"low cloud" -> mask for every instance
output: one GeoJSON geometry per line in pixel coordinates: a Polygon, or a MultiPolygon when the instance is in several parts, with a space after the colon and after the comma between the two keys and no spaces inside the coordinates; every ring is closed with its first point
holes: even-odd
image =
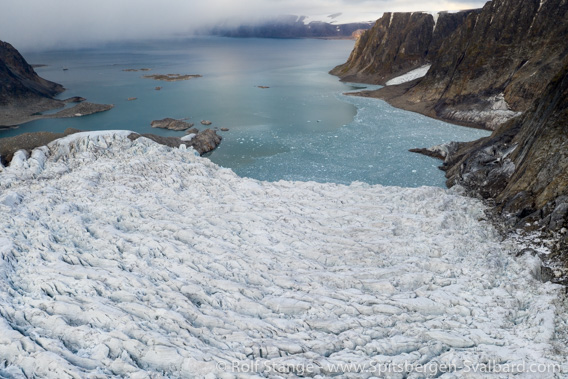
{"type": "Polygon", "coordinates": [[[47,49],[58,47],[78,47],[107,41],[156,37],[160,38],[175,35],[189,35],[195,31],[221,22],[244,23],[282,14],[292,14],[319,17],[340,12],[344,13],[344,20],[355,21],[369,21],[377,19],[386,11],[432,11],[465,9],[481,7],[485,1],[471,0],[434,1],[406,0],[315,0],[308,2],[304,0],[241,0],[237,2],[233,0],[160,0],[101,0],[88,2],[75,0],[21,0],[3,2],[0,17],[0,39],[11,43],[17,48],[26,50],[47,49]]]}

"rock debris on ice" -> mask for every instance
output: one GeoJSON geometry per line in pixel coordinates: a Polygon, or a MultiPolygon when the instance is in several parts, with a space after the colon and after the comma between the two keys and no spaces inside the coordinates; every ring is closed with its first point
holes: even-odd
{"type": "MultiPolygon", "coordinates": [[[[483,208],[479,202],[439,188],[404,189],[355,183],[350,186],[309,182],[263,182],[241,178],[186,149],[172,149],[142,138],[130,142],[127,132],[78,133],[35,150],[30,157],[19,152],[0,177],[0,376],[15,377],[235,377],[240,373],[275,377],[275,367],[281,377],[342,375],[355,378],[381,376],[368,369],[387,361],[434,367],[453,363],[458,373],[445,373],[442,377],[482,377],[467,373],[471,363],[565,364],[564,345],[555,343],[555,329],[567,327],[559,308],[558,287],[538,282],[530,276],[535,260],[511,257],[516,244],[501,240],[489,224],[482,222],[483,208]]],[[[385,373],[382,377],[403,378],[401,373],[385,373]]],[[[408,378],[420,378],[422,374],[410,371],[408,378]]]]}

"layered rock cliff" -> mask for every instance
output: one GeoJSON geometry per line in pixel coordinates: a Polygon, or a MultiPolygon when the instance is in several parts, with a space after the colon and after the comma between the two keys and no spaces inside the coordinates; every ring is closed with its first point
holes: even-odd
{"type": "Polygon", "coordinates": [[[464,24],[445,40],[430,70],[424,79],[403,96],[405,101],[413,103],[429,103],[434,114],[446,120],[469,122],[492,129],[501,123],[528,109],[534,100],[539,97],[547,84],[559,70],[568,52],[566,41],[568,34],[568,3],[563,0],[526,0],[521,2],[514,0],[495,0],[486,4],[481,12],[470,15],[464,24]]]}
{"type": "Polygon", "coordinates": [[[388,80],[424,65],[431,63],[432,59],[436,57],[444,39],[463,23],[467,16],[474,11],[464,11],[456,13],[439,12],[436,21],[432,14],[419,12],[411,13],[385,13],[382,18],[377,21],[374,26],[359,38],[348,60],[345,64],[336,67],[329,73],[339,76],[345,81],[385,84],[388,80]]]}
{"type": "Polygon", "coordinates": [[[26,107],[43,104],[47,104],[51,103],[52,97],[64,90],[62,86],[39,77],[34,70],[14,47],[8,43],[0,41],[0,108],[11,108],[26,107]]]}

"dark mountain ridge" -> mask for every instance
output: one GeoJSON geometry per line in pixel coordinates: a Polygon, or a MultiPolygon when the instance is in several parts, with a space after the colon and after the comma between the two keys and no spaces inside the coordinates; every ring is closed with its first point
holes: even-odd
{"type": "Polygon", "coordinates": [[[14,47],[8,43],[0,41],[0,108],[34,107],[34,105],[40,108],[47,107],[55,102],[50,101],[52,97],[64,91],[62,86],[39,77],[34,70],[14,47]]]}
{"type": "Polygon", "coordinates": [[[63,100],[53,98],[65,90],[62,85],[40,78],[33,68],[13,46],[8,43],[0,41],[0,129],[7,128],[42,118],[79,117],[112,109],[113,105],[97,104],[82,101],[86,99],[79,97],[75,97],[63,100]],[[70,108],[65,109],[53,114],[46,115],[41,112],[64,107],[66,103],[81,103],[70,108]]]}
{"type": "Polygon", "coordinates": [[[495,0],[486,4],[480,12],[470,15],[464,24],[444,41],[426,77],[404,95],[404,100],[412,103],[425,102],[431,103],[431,110],[437,116],[448,120],[471,122],[493,129],[503,121],[527,110],[540,95],[550,81],[559,71],[568,52],[568,3],[563,0],[525,0],[521,2],[514,0],[495,0]]]}

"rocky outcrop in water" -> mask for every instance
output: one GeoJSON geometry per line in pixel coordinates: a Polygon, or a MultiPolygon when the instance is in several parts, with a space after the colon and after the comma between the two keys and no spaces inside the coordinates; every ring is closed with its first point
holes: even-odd
{"type": "MultiPolygon", "coordinates": [[[[495,0],[487,3],[480,11],[471,12],[462,24],[443,39],[437,53],[431,54],[432,66],[424,78],[410,86],[404,84],[397,96],[391,96],[392,89],[376,91],[373,96],[384,98],[393,105],[449,121],[491,129],[527,110],[534,100],[538,98],[547,84],[560,69],[564,58],[568,53],[566,41],[568,34],[568,3],[564,0],[528,0],[520,2],[515,0],[495,0]]],[[[374,55],[381,56],[382,51],[374,50],[374,55]]]]}
{"type": "Polygon", "coordinates": [[[463,23],[467,16],[474,11],[462,11],[464,12],[450,13],[442,12],[437,15],[437,21],[432,14],[419,12],[409,13],[385,13],[382,18],[377,21],[371,29],[362,34],[356,43],[355,47],[346,63],[334,68],[330,73],[339,76],[345,81],[384,84],[391,79],[412,70],[430,63],[436,56],[444,39],[463,23]]]}
{"type": "Polygon", "coordinates": [[[196,78],[201,78],[202,76],[203,75],[195,74],[183,74],[185,75],[179,74],[153,74],[151,75],[144,75],[143,78],[151,79],[161,81],[172,82],[188,80],[196,78]]]}

